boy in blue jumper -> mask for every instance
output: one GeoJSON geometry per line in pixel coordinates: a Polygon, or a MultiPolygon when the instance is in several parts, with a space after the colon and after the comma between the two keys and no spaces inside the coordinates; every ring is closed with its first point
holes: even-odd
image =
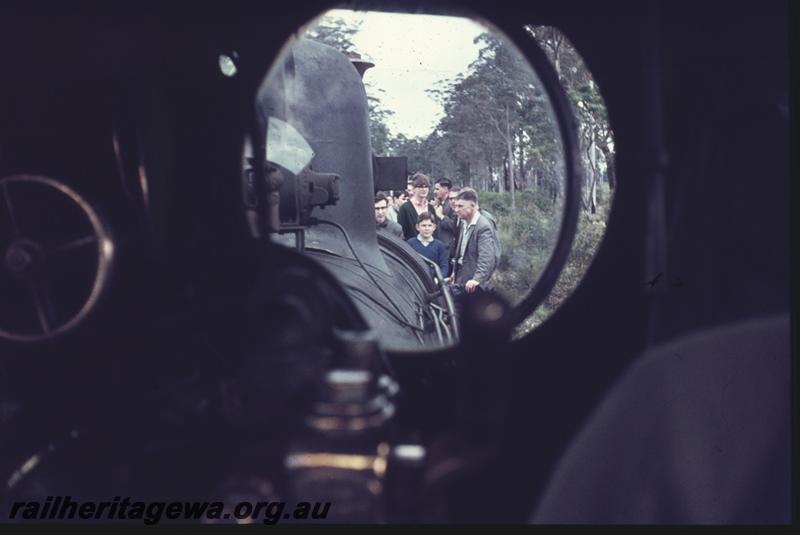
{"type": "MultiPolygon", "coordinates": [[[[435,262],[439,267],[442,277],[447,277],[449,274],[449,252],[447,247],[440,240],[433,238],[433,234],[436,229],[436,224],[430,212],[424,212],[418,215],[416,226],[418,235],[407,240],[408,244],[421,255],[435,262]]],[[[435,272],[432,266],[429,266],[432,275],[435,279],[435,272]]]]}

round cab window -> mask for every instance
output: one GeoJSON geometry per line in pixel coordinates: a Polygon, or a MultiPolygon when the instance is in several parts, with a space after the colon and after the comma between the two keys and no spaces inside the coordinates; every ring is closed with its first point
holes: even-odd
{"type": "MultiPolygon", "coordinates": [[[[299,250],[320,263],[337,278],[387,349],[400,352],[436,349],[457,343],[461,336],[459,316],[469,294],[492,293],[504,297],[520,317],[518,332],[528,332],[543,316],[530,301],[535,288],[546,295],[555,284],[573,240],[578,199],[575,193],[583,176],[576,165],[578,143],[569,143],[566,97],[560,111],[553,101],[553,92],[522,51],[500,31],[470,18],[336,9],[322,14],[288,41],[258,90],[256,109],[260,138],[249,143],[245,155],[245,203],[251,211],[254,233],[266,228],[266,239],[299,250]],[[253,168],[264,165],[261,209],[246,201],[258,196],[253,168]]],[[[540,46],[528,32],[531,47],[540,46]]]]}

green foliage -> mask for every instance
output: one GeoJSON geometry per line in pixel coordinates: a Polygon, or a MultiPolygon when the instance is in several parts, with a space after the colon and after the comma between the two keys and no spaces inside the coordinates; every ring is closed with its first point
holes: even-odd
{"type": "Polygon", "coordinates": [[[606,214],[598,214],[594,215],[582,214],[579,219],[578,226],[571,250],[564,268],[560,274],[554,287],[539,308],[517,328],[514,337],[519,338],[547,319],[565,300],[569,298],[581,282],[593,259],[605,232],[606,220],[606,214]]]}
{"type": "Polygon", "coordinates": [[[578,227],[572,248],[565,267],[552,291],[545,301],[544,308],[548,315],[554,311],[562,302],[572,294],[590,265],[605,231],[605,224],[604,219],[596,216],[584,215],[579,218],[578,227]]]}
{"type": "Polygon", "coordinates": [[[496,218],[498,226],[498,236],[502,245],[502,252],[499,265],[492,279],[499,292],[513,303],[517,302],[528,293],[543,271],[555,246],[560,224],[561,213],[552,203],[547,200],[542,192],[527,191],[517,197],[516,210],[512,212],[510,193],[502,193],[481,191],[479,195],[480,208],[487,209],[496,218]]]}
{"type": "MultiPolygon", "coordinates": [[[[520,302],[538,281],[553,253],[560,229],[562,213],[561,208],[540,191],[528,190],[518,195],[516,212],[510,210],[510,193],[479,191],[479,200],[481,208],[488,210],[496,217],[502,249],[500,263],[492,279],[499,292],[514,304],[520,302]]],[[[604,234],[607,215],[607,204],[603,210],[595,214],[581,214],[574,242],[566,263],[553,289],[544,302],[517,330],[516,337],[522,336],[549,317],[576,289],[589,267],[604,234]]]]}
{"type": "Polygon", "coordinates": [[[454,178],[461,183],[478,189],[504,191],[511,188],[511,176],[515,177],[518,188],[524,188],[532,173],[555,175],[556,163],[562,161],[561,148],[546,96],[537,77],[520,54],[496,35],[484,32],[475,39],[482,47],[477,58],[470,66],[468,73],[442,83],[427,92],[444,107],[444,115],[434,131],[425,143],[429,152],[437,156],[430,162],[427,170],[454,178]]]}
{"type": "Polygon", "coordinates": [[[376,90],[369,84],[365,82],[365,88],[367,95],[369,114],[369,124],[370,138],[372,150],[376,156],[382,156],[387,155],[390,149],[392,136],[386,121],[394,112],[385,108],[376,94],[382,92],[382,90],[376,90]]]}
{"type": "Polygon", "coordinates": [[[510,211],[510,196],[507,194],[503,194],[495,192],[485,191],[481,191],[479,194],[479,203],[481,207],[490,211],[495,217],[505,217],[510,211]]]}
{"type": "Polygon", "coordinates": [[[608,182],[615,184],[614,167],[613,134],[609,124],[607,111],[598,88],[579,54],[566,37],[554,28],[545,26],[525,26],[526,30],[539,44],[555,68],[558,78],[572,105],[572,110],[578,121],[580,152],[584,158],[588,182],[585,193],[584,205],[590,206],[589,194],[592,181],[597,180],[602,167],[606,167],[608,175],[608,182]],[[593,155],[601,160],[600,168],[594,169],[590,161],[593,155]]]}
{"type": "Polygon", "coordinates": [[[304,37],[326,44],[343,52],[353,52],[355,47],[352,40],[353,36],[359,31],[359,25],[350,25],[341,18],[324,15],[318,19],[305,32],[304,37]]]}

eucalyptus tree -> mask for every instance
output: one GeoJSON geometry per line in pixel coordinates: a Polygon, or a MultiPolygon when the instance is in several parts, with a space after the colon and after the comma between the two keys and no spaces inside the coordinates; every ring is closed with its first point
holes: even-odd
{"type": "Polygon", "coordinates": [[[601,175],[597,151],[601,154],[607,172],[609,188],[613,190],[616,184],[613,145],[613,134],[609,125],[607,112],[598,88],[582,59],[568,39],[555,28],[543,26],[527,26],[526,29],[542,48],[551,61],[570,100],[579,123],[581,147],[587,170],[586,198],[584,198],[584,207],[595,214],[597,207],[597,188],[601,175]]]}

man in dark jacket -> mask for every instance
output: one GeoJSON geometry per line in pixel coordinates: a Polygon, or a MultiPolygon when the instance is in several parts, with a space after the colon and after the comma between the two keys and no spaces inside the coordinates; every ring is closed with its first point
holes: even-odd
{"type": "Polygon", "coordinates": [[[446,178],[437,179],[434,189],[434,196],[433,205],[438,222],[436,237],[449,249],[453,246],[457,235],[457,217],[449,200],[449,196],[452,190],[452,184],[450,180],[446,178]]]}

